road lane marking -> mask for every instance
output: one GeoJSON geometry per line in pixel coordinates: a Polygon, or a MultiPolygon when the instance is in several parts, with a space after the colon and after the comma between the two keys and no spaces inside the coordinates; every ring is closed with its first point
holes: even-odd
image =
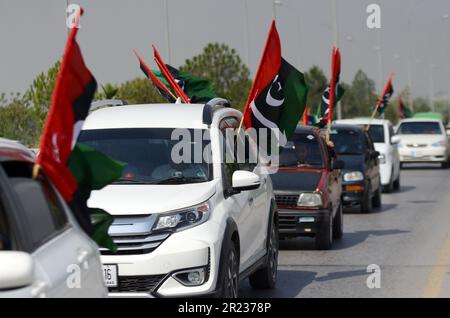
{"type": "Polygon", "coordinates": [[[439,253],[433,268],[428,277],[427,283],[423,293],[423,298],[436,298],[440,297],[443,283],[448,274],[448,267],[450,264],[450,233],[449,233],[446,240],[439,253]]]}

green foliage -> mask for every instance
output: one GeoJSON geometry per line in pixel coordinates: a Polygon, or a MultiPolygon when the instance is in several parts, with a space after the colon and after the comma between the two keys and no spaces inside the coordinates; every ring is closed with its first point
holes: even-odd
{"type": "Polygon", "coordinates": [[[115,99],[118,93],[118,89],[119,90],[115,85],[108,83],[103,86],[102,85],[103,94],[103,98],[106,99],[115,99]]]}
{"type": "Polygon", "coordinates": [[[321,101],[324,91],[328,85],[328,80],[323,71],[318,66],[314,65],[305,73],[305,79],[309,89],[308,91],[307,104],[310,110],[310,112],[315,114],[318,107],[320,107],[321,101]]]}
{"type": "Polygon", "coordinates": [[[118,87],[117,98],[127,101],[130,104],[137,104],[160,103],[166,103],[165,99],[163,98],[152,84],[147,78],[137,78],[126,82],[118,87]]]}
{"type": "Polygon", "coordinates": [[[342,113],[344,118],[349,118],[359,116],[370,116],[370,107],[375,105],[377,98],[374,81],[367,76],[362,70],[358,70],[352,82],[351,86],[347,86],[348,88],[342,99],[342,113]]]}
{"type": "Polygon", "coordinates": [[[201,54],[186,60],[185,64],[179,70],[188,73],[198,77],[204,78],[210,81],[218,96],[229,99],[235,107],[242,110],[244,108],[252,83],[249,77],[250,73],[249,69],[242,61],[235,49],[232,49],[225,44],[211,43],[206,46],[201,54]]]}

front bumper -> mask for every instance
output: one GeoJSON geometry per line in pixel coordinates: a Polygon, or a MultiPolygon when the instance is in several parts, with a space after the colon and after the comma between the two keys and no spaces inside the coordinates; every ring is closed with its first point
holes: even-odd
{"type": "Polygon", "coordinates": [[[278,213],[278,217],[279,233],[281,237],[311,236],[313,236],[319,232],[323,228],[324,221],[328,221],[330,217],[330,211],[326,209],[316,210],[301,210],[293,209],[279,208],[278,213]]]}
{"type": "Polygon", "coordinates": [[[401,162],[416,162],[420,163],[425,162],[446,162],[448,159],[447,147],[430,147],[416,148],[404,147],[399,149],[400,159],[401,162]]]}
{"type": "Polygon", "coordinates": [[[215,294],[217,282],[221,246],[224,229],[210,221],[199,226],[180,232],[175,233],[170,236],[153,251],[147,254],[135,255],[102,255],[102,264],[118,264],[118,286],[109,288],[109,297],[141,297],[145,298],[154,297],[192,297],[215,294]],[[185,286],[173,277],[174,273],[182,270],[204,267],[208,273],[206,282],[199,286],[185,286]]]}
{"type": "Polygon", "coordinates": [[[365,183],[363,182],[344,182],[343,185],[342,198],[342,202],[344,207],[350,207],[359,206],[363,202],[366,197],[366,192],[365,183]],[[359,191],[348,191],[346,187],[347,186],[359,186],[363,189],[359,191]]]}

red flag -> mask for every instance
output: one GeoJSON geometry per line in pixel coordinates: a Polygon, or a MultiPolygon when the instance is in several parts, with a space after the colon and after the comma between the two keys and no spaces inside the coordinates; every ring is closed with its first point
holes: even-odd
{"type": "MultiPolygon", "coordinates": [[[[76,35],[79,28],[73,27],[70,32],[61,64],[61,68],[57,77],[46,122],[41,139],[39,155],[36,161],[34,174],[36,175],[38,168],[42,168],[65,200],[70,203],[72,196],[77,186],[77,182],[68,168],[67,163],[82,127],[83,123],[89,112],[90,106],[97,87],[97,82],[85,65],[80,49],[76,41],[76,35]]],[[[82,10],[80,10],[78,17],[82,14],[82,10]]]]}
{"type": "Polygon", "coordinates": [[[172,75],[164,62],[155,46],[153,46],[154,52],[154,57],[157,64],[162,74],[166,79],[169,84],[172,88],[176,95],[185,103],[189,103],[190,101],[189,97],[186,94],[183,90],[178,84],[172,75]]]}
{"type": "Polygon", "coordinates": [[[405,107],[403,102],[402,97],[403,96],[399,95],[398,103],[399,111],[399,115],[400,119],[405,119],[405,107]]]}
{"type": "Polygon", "coordinates": [[[382,106],[384,106],[385,107],[390,97],[393,95],[394,91],[392,83],[393,77],[395,75],[391,74],[385,87],[382,94],[379,99],[376,106],[376,109],[378,109],[382,106]]]}
{"type": "Polygon", "coordinates": [[[306,126],[309,124],[309,119],[308,108],[306,104],[305,109],[303,115],[303,125],[306,126]]]}
{"type": "Polygon", "coordinates": [[[140,68],[158,90],[161,94],[161,95],[167,99],[173,101],[171,102],[175,102],[177,98],[163,82],[157,78],[147,65],[145,63],[141,57],[139,56],[137,52],[133,50],[134,53],[138,59],[140,63],[140,68]]]}
{"type": "Polygon", "coordinates": [[[252,127],[251,122],[251,113],[250,104],[260,92],[264,90],[269,83],[277,76],[281,66],[282,61],[281,46],[281,42],[276,27],[275,21],[273,21],[271,25],[269,33],[256,75],[251,89],[248,98],[244,111],[244,123],[247,129],[248,128],[252,127]]]}
{"type": "Polygon", "coordinates": [[[336,83],[337,83],[339,79],[338,78],[340,74],[341,65],[341,61],[340,50],[337,48],[333,47],[332,54],[331,75],[330,86],[329,103],[328,122],[331,123],[332,121],[332,117],[335,97],[336,83]]]}

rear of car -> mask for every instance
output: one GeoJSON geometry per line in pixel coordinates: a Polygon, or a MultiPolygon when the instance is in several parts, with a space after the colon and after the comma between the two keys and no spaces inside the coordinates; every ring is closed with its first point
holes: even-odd
{"type": "Polygon", "coordinates": [[[36,179],[31,178],[34,159],[34,154],[18,143],[0,140],[0,219],[0,297],[104,297],[107,293],[102,276],[100,258],[97,245],[81,230],[67,205],[42,171],[36,179]]]}
{"type": "Polygon", "coordinates": [[[414,118],[403,120],[398,124],[397,134],[400,139],[399,150],[401,163],[441,163],[442,167],[448,167],[449,151],[449,146],[445,128],[441,120],[437,119],[432,119],[414,118]]]}

